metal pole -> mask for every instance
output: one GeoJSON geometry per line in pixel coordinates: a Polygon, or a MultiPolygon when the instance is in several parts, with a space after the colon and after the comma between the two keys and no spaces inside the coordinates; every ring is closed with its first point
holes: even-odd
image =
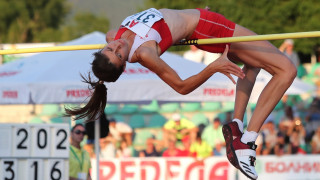
{"type": "Polygon", "coordinates": [[[94,131],[95,129],[94,143],[96,158],[96,180],[97,180],[101,179],[99,177],[99,161],[100,147],[99,143],[100,137],[100,119],[98,116],[97,119],[95,121],[95,126],[94,131]]]}

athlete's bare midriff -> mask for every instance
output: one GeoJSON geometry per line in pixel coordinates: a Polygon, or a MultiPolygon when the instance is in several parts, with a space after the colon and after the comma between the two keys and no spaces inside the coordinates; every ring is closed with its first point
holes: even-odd
{"type": "Polygon", "coordinates": [[[173,43],[176,43],[183,39],[190,37],[195,29],[198,23],[200,15],[199,11],[195,9],[178,10],[166,9],[159,9],[163,16],[165,21],[167,24],[171,32],[172,38],[173,43]]]}

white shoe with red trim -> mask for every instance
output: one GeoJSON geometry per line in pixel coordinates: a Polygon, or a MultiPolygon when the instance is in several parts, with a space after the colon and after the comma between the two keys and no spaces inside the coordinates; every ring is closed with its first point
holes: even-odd
{"type": "Polygon", "coordinates": [[[242,143],[240,139],[242,138],[240,137],[238,137],[232,142],[231,147],[233,155],[232,157],[235,159],[230,160],[235,163],[237,168],[245,175],[249,178],[254,180],[258,178],[258,175],[255,169],[256,152],[255,150],[257,146],[257,145],[254,144],[254,142],[249,142],[246,144],[242,143]]]}

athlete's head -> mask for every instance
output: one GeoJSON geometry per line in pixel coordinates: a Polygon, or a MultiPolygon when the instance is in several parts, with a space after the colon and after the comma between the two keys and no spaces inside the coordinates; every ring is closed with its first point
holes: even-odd
{"type": "Polygon", "coordinates": [[[84,107],[80,108],[71,108],[73,109],[65,108],[67,116],[77,116],[76,119],[79,119],[87,117],[87,121],[91,121],[94,120],[103,112],[107,102],[107,87],[102,83],[107,82],[115,82],[120,76],[123,72],[126,66],[126,60],[128,59],[129,49],[126,40],[117,40],[115,41],[109,42],[107,46],[103,49],[93,54],[94,55],[94,59],[92,63],[91,62],[93,74],[100,80],[94,82],[91,80],[90,73],[87,78],[86,78],[81,75],[85,83],[91,84],[91,89],[95,89],[94,90],[88,103],[84,107]]]}
{"type": "Polygon", "coordinates": [[[95,58],[92,64],[92,70],[95,76],[99,78],[101,80],[108,82],[113,82],[117,80],[124,70],[126,65],[126,62],[128,58],[129,50],[127,41],[122,39],[117,39],[119,40],[109,42],[107,46],[105,46],[105,48],[98,52],[94,53],[95,58]]]}
{"type": "Polygon", "coordinates": [[[125,68],[125,64],[114,63],[114,57],[111,56],[111,58],[103,53],[103,50],[94,53],[94,59],[91,65],[92,65],[92,71],[96,77],[100,80],[108,82],[115,82],[120,76],[123,72],[125,68]]]}

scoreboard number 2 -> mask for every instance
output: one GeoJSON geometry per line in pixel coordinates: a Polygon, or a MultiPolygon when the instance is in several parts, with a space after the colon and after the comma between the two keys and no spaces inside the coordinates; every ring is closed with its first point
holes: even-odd
{"type": "Polygon", "coordinates": [[[23,129],[19,129],[17,133],[17,137],[22,136],[21,142],[19,144],[18,142],[17,149],[27,149],[27,145],[25,143],[28,137],[28,132],[27,130],[22,128],[23,129]]]}

